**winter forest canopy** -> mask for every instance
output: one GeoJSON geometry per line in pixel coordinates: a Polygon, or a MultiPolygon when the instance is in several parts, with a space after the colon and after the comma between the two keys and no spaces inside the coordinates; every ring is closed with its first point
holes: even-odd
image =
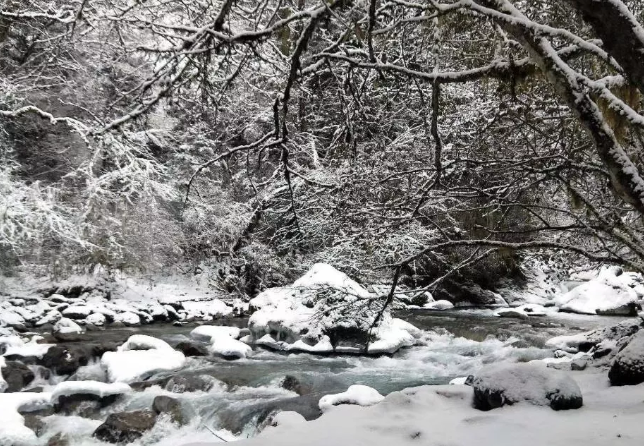
{"type": "Polygon", "coordinates": [[[317,261],[330,263],[349,274],[367,280],[392,280],[432,290],[448,281],[469,281],[491,289],[499,279],[517,276],[517,260],[527,252],[557,253],[644,270],[644,180],[643,176],[644,4],[637,0],[444,0],[221,0],[85,0],[71,1],[3,0],[0,12],[0,267],[9,272],[20,265],[37,265],[57,275],[101,265],[109,270],[145,271],[214,258],[239,273],[238,291],[252,295],[264,287],[282,283],[317,261]]]}

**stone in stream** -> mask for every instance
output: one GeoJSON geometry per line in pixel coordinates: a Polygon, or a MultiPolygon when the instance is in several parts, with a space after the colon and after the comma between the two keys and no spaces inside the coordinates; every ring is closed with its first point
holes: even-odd
{"type": "Polygon", "coordinates": [[[175,347],[175,349],[183,353],[187,357],[208,356],[209,353],[207,348],[205,346],[198,344],[194,342],[187,341],[183,341],[178,343],[175,347]]]}
{"type": "Polygon", "coordinates": [[[8,386],[6,390],[7,393],[19,391],[31,383],[35,377],[34,373],[24,364],[22,362],[14,361],[6,361],[5,365],[2,369],[2,375],[7,383],[8,386]]]}
{"type": "Polygon", "coordinates": [[[176,375],[169,380],[165,386],[165,389],[174,393],[182,393],[202,391],[207,392],[216,386],[225,387],[224,383],[209,375],[176,375]]]}
{"type": "Polygon", "coordinates": [[[115,443],[129,443],[138,439],[155,425],[157,416],[155,412],[150,410],[139,410],[139,411],[116,413],[110,414],[102,425],[97,428],[92,436],[104,442],[115,443]]]}
{"type": "Polygon", "coordinates": [[[51,437],[48,441],[47,446],[69,446],[70,442],[70,441],[67,435],[63,433],[59,433],[51,437]]]}
{"type": "Polygon", "coordinates": [[[63,395],[59,397],[54,406],[55,413],[61,413],[67,415],[77,415],[86,418],[94,418],[100,416],[100,410],[112,404],[118,400],[121,395],[110,395],[102,397],[97,395],[77,393],[72,395],[63,395]]]}
{"type": "Polygon", "coordinates": [[[165,414],[169,415],[172,421],[180,425],[183,425],[187,423],[187,419],[184,417],[181,404],[177,399],[165,395],[161,395],[154,398],[152,407],[154,411],[158,414],[165,414]]]}
{"type": "Polygon", "coordinates": [[[46,427],[45,423],[42,421],[41,417],[33,414],[24,414],[23,417],[25,426],[33,431],[36,435],[36,436],[40,437],[44,431],[46,427]]]}
{"type": "Polygon", "coordinates": [[[302,395],[303,393],[302,389],[302,385],[299,380],[295,377],[291,375],[287,375],[281,382],[281,387],[287,390],[297,393],[298,395],[302,395]]]}
{"type": "Polygon", "coordinates": [[[612,386],[632,385],[636,385],[644,382],[644,332],[640,331],[631,338],[628,343],[615,357],[608,376],[612,386]]]}

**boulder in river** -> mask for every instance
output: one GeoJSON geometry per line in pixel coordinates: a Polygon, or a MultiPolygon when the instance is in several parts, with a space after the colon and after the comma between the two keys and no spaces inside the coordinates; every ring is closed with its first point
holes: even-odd
{"type": "Polygon", "coordinates": [[[165,386],[165,389],[174,393],[184,393],[201,391],[206,392],[217,386],[222,387],[226,385],[210,375],[175,375],[169,380],[165,386]]]}
{"type": "Polygon", "coordinates": [[[526,364],[510,364],[494,365],[483,368],[475,377],[472,384],[474,391],[474,406],[481,410],[489,410],[512,404],[523,402],[541,406],[549,406],[555,410],[578,409],[584,404],[581,391],[575,381],[564,373],[545,367],[541,364],[526,364]]]}
{"type": "Polygon", "coordinates": [[[156,412],[149,410],[139,410],[139,411],[116,413],[110,414],[102,425],[101,425],[94,431],[93,436],[102,441],[110,443],[129,443],[138,439],[155,425],[157,416],[156,412]]]}
{"type": "Polygon", "coordinates": [[[181,403],[176,399],[165,395],[161,395],[154,398],[152,407],[154,411],[158,414],[165,414],[169,415],[172,421],[180,425],[186,424],[187,420],[184,416],[182,409],[181,403]]]}
{"type": "Polygon", "coordinates": [[[187,357],[208,356],[209,353],[207,348],[205,346],[198,344],[194,342],[186,341],[180,341],[175,347],[175,349],[183,353],[187,357]]]}
{"type": "Polygon", "coordinates": [[[21,362],[17,361],[6,361],[4,366],[2,366],[1,375],[5,380],[7,384],[6,392],[17,392],[24,388],[34,380],[35,376],[31,369],[21,362]]]}
{"type": "Polygon", "coordinates": [[[627,385],[635,385],[644,382],[644,332],[641,331],[632,337],[628,343],[616,356],[610,369],[608,376],[612,385],[616,386],[627,385]]]}

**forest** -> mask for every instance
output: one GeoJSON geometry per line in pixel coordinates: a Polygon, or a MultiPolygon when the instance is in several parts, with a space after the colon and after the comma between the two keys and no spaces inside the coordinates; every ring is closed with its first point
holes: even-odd
{"type": "Polygon", "coordinates": [[[595,435],[573,436],[586,419],[582,409],[568,421],[530,407],[525,414],[555,427],[526,444],[609,444],[616,436],[629,445],[644,437],[643,428],[608,427],[616,400],[628,426],[644,389],[644,338],[639,332],[644,315],[644,247],[644,3],[640,0],[0,0],[0,414],[16,429],[0,430],[0,446],[92,446],[107,443],[150,445],[206,444],[257,436],[250,444],[301,444],[312,428],[314,444],[325,444],[325,431],[336,432],[332,444],[511,444],[523,406],[498,425],[484,423],[458,438],[448,433],[482,411],[497,408],[498,379],[506,388],[502,401],[538,400],[556,410],[581,408],[581,392],[593,388],[588,404],[601,402],[595,435]],[[160,418],[168,412],[180,428],[159,422],[135,434],[107,426],[111,418],[152,405],[160,418]],[[388,408],[400,417],[420,384],[413,417],[402,438],[378,435],[368,419],[381,419],[388,408]],[[162,398],[179,388],[222,393],[216,415],[208,397],[195,398],[190,417],[162,398]],[[203,370],[191,356],[206,356],[215,370],[197,385],[175,370],[203,370]],[[52,405],[55,414],[29,415],[46,421],[43,436],[27,425],[25,407],[52,405]],[[444,418],[429,429],[420,418],[437,408],[466,418],[444,418]],[[49,396],[12,397],[6,389],[27,390],[31,381],[49,396]],[[522,364],[536,362],[566,374],[556,379],[522,364]],[[335,406],[347,404],[372,407],[370,412],[348,412],[347,421],[335,406]],[[92,394],[91,416],[71,397],[92,394]],[[49,358],[60,347],[74,353],[71,369],[63,354],[49,358]],[[560,397],[534,397],[551,384],[560,397]],[[497,361],[510,366],[489,371],[480,367],[497,361]],[[327,360],[336,372],[316,375],[327,360]],[[120,398],[118,414],[105,396],[120,398]],[[491,435],[486,428],[508,431],[508,437],[491,435]],[[346,437],[353,419],[360,434],[346,437]],[[289,401],[282,392],[295,392],[300,399],[289,401]],[[473,408],[456,402],[473,397],[473,408]],[[447,430],[428,436],[444,422],[447,430]],[[446,390],[431,390],[461,379],[446,390]],[[607,369],[612,387],[603,386],[607,369]],[[316,419],[314,428],[299,422],[316,419]]]}

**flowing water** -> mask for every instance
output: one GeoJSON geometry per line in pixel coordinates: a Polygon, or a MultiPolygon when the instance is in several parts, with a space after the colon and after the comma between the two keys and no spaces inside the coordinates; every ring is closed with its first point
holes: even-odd
{"type": "MultiPolygon", "coordinates": [[[[160,422],[135,445],[174,445],[192,441],[211,441],[232,440],[254,435],[264,419],[277,410],[295,410],[309,419],[319,416],[318,401],[325,394],[342,392],[351,384],[366,384],[385,394],[408,387],[429,384],[446,384],[454,377],[470,375],[485,364],[503,361],[527,361],[552,356],[552,352],[544,348],[545,341],[553,336],[576,333],[615,324],[624,318],[563,315],[525,320],[500,318],[488,310],[456,310],[447,312],[407,311],[396,314],[425,331],[421,345],[402,350],[394,355],[377,357],[345,356],[315,356],[307,354],[285,354],[258,349],[247,359],[232,361],[216,358],[190,358],[186,367],[178,372],[158,374],[149,378],[152,382],[177,374],[212,376],[223,383],[208,392],[174,394],[156,385],[134,393],[107,409],[103,413],[149,408],[157,395],[171,395],[179,400],[191,419],[190,424],[179,429],[168,422],[160,422]],[[298,393],[281,388],[286,375],[298,384],[298,393]]],[[[165,340],[172,345],[187,339],[194,326],[149,325],[132,329],[124,328],[86,334],[91,338],[122,342],[133,333],[148,334],[165,340]]],[[[101,444],[89,437],[101,421],[56,415],[46,418],[49,433],[64,431],[74,433],[71,446],[87,446],[101,444]]],[[[245,326],[247,320],[239,319],[226,323],[245,326]]]]}

